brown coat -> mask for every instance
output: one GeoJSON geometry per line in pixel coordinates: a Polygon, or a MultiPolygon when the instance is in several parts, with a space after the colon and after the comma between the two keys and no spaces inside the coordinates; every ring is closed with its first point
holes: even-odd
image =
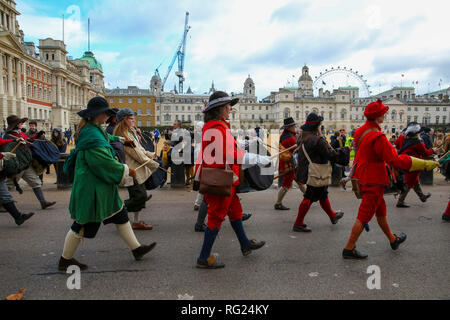
{"type": "Polygon", "coordinates": [[[128,135],[130,136],[124,138],[133,140],[137,148],[135,148],[124,146],[125,155],[126,157],[125,161],[129,168],[135,169],[150,160],[150,162],[144,167],[140,169],[136,172],[137,179],[136,180],[138,184],[143,184],[150,177],[152,173],[156,171],[159,166],[157,162],[152,160],[155,154],[147,151],[143,148],[138,139],[132,134],[128,135]]]}

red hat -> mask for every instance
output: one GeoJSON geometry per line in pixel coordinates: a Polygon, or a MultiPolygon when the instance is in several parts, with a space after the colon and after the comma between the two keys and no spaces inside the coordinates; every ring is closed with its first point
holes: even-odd
{"type": "Polygon", "coordinates": [[[367,119],[375,119],[384,115],[389,109],[389,107],[382,104],[382,102],[379,98],[376,102],[373,102],[368,105],[365,110],[364,114],[367,119]]]}

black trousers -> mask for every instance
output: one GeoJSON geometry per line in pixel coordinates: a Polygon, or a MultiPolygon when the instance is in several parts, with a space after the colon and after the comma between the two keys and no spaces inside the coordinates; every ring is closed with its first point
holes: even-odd
{"type": "MultiPolygon", "coordinates": [[[[96,234],[97,234],[101,224],[100,222],[95,222],[89,223],[82,225],[76,222],[74,222],[71,227],[71,230],[78,234],[83,230],[83,237],[86,238],[91,239],[95,238],[96,234]]],[[[124,224],[129,221],[128,214],[126,207],[123,207],[122,211],[107,219],[103,221],[104,226],[105,225],[113,223],[116,224],[124,224]]]]}
{"type": "Polygon", "coordinates": [[[304,193],[304,198],[309,199],[312,203],[315,202],[325,199],[328,197],[328,186],[322,187],[315,187],[308,185],[307,184],[307,189],[305,195],[304,193]]]}
{"type": "Polygon", "coordinates": [[[138,212],[145,208],[145,204],[147,199],[147,194],[145,186],[145,184],[139,184],[135,181],[134,180],[134,185],[127,188],[128,190],[129,195],[129,199],[125,200],[125,205],[127,208],[128,212],[138,212]]]}

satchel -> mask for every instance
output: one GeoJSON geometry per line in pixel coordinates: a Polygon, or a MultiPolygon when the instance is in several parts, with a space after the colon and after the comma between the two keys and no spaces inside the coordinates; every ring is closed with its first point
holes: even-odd
{"type": "Polygon", "coordinates": [[[201,167],[197,170],[202,170],[200,179],[199,192],[201,194],[212,194],[227,197],[231,197],[232,186],[234,182],[234,173],[231,169],[208,168],[201,167]]]}
{"type": "Polygon", "coordinates": [[[303,144],[302,143],[302,148],[305,155],[309,163],[308,174],[308,179],[306,184],[315,187],[323,187],[331,185],[332,168],[329,162],[325,164],[317,164],[312,162],[303,144]]]}

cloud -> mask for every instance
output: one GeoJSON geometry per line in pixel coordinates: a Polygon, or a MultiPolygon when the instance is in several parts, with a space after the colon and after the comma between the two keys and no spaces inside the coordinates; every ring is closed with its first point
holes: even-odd
{"type": "MultiPolygon", "coordinates": [[[[91,17],[92,32],[91,47],[103,66],[105,75],[105,83],[110,83],[112,87],[134,85],[147,88],[154,71],[163,62],[159,70],[163,78],[183,33],[185,12],[189,11],[191,28],[187,42],[185,69],[187,76],[185,87],[196,88],[197,92],[207,91],[213,79],[217,88],[232,92],[242,91],[243,84],[249,73],[254,80],[259,99],[282,86],[294,75],[298,78],[304,63],[309,64],[312,77],[330,66],[346,66],[360,71],[375,91],[400,84],[403,72],[405,84],[414,81],[436,83],[440,78],[450,85],[450,63],[447,57],[450,49],[446,34],[448,17],[445,10],[435,10],[441,5],[435,0],[428,0],[426,7],[417,2],[384,0],[375,2],[367,0],[327,1],[256,0],[178,1],[141,1],[99,0],[92,2],[82,0],[79,5],[82,9],[80,22],[66,23],[66,41],[71,55],[81,54],[86,48],[86,17],[91,17]]],[[[57,18],[59,11],[49,17],[50,1],[29,0],[20,6],[27,12],[18,18],[27,38],[36,39],[50,37],[61,38],[61,20],[57,18]]],[[[165,88],[171,90],[178,79],[174,74],[177,68],[176,62],[165,88]]],[[[336,81],[335,86],[343,84],[336,81]]]]}

